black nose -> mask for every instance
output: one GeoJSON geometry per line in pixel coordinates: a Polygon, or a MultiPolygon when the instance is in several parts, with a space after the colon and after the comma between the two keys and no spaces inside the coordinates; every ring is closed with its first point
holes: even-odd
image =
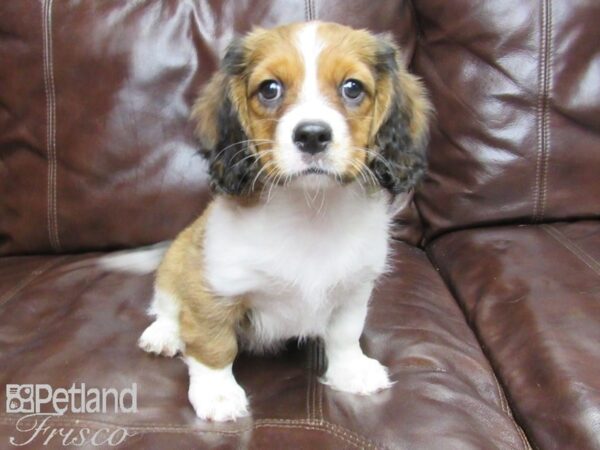
{"type": "Polygon", "coordinates": [[[324,151],[331,142],[332,140],[332,130],[330,126],[324,122],[319,121],[307,122],[300,122],[293,131],[293,141],[300,151],[311,154],[315,154],[324,151]]]}

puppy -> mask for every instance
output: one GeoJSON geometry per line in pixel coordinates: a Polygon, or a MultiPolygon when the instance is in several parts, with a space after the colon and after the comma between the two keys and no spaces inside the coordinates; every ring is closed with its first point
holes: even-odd
{"type": "Polygon", "coordinates": [[[210,182],[215,198],[202,216],[177,236],[157,271],[154,299],[149,312],[156,320],[143,332],[138,345],[149,352],[171,356],[181,352],[190,370],[189,399],[199,418],[217,421],[233,420],[248,413],[247,397],[232,375],[232,364],[240,348],[259,352],[272,350],[289,338],[322,337],[329,365],[321,381],[336,390],[367,395],[391,386],[386,367],[363,353],[359,343],[374,282],[385,271],[390,221],[389,204],[394,195],[412,189],[425,171],[424,155],[430,106],[420,82],[406,71],[400,52],[390,37],[331,23],[311,22],[282,26],[271,30],[257,29],[229,46],[219,70],[203,89],[192,114],[209,162],[210,182]]]}

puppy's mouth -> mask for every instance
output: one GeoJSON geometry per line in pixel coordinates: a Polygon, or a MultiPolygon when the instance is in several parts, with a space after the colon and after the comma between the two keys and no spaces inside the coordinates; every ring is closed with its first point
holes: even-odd
{"type": "Polygon", "coordinates": [[[305,169],[297,174],[297,176],[312,175],[320,175],[333,176],[334,174],[326,169],[314,167],[310,167],[310,168],[305,169]]]}

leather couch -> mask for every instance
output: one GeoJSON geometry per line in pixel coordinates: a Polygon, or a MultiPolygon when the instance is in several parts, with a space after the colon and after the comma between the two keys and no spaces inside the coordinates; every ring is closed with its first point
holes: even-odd
{"type": "MultiPolygon", "coordinates": [[[[4,385],[45,383],[57,388],[79,384],[120,389],[137,384],[137,414],[78,414],[72,411],[51,419],[48,430],[23,448],[40,448],[52,429],[107,432],[125,426],[132,434],[118,448],[395,449],[599,449],[600,437],[600,4],[595,0],[242,0],[122,0],[7,0],[0,3],[0,373],[2,404],[8,399],[4,385]],[[328,390],[316,381],[325,364],[319,341],[290,346],[280,357],[240,356],[233,369],[250,396],[253,417],[222,425],[197,421],[187,399],[187,372],[182,360],[150,357],[135,346],[149,319],[145,314],[152,293],[153,249],[136,249],[171,238],[203,210],[209,198],[205,161],[199,156],[188,116],[195,94],[215,68],[220,54],[233,36],[251,28],[312,19],[330,20],[396,35],[414,72],[424,79],[436,109],[428,155],[430,173],[417,191],[401,201],[391,259],[393,269],[377,286],[363,339],[364,349],[387,365],[396,383],[391,390],[363,399],[328,390]]],[[[17,423],[22,415],[0,410],[0,448],[11,448],[10,439],[23,443],[33,422],[17,423]]],[[[64,448],[55,435],[45,448],[64,448]]]]}

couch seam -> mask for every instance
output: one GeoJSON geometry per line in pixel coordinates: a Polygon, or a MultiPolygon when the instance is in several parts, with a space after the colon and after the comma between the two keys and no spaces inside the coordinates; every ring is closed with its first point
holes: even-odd
{"type": "Polygon", "coordinates": [[[311,21],[316,19],[315,9],[315,5],[314,0],[305,0],[304,4],[305,18],[306,21],[311,21]]]}
{"type": "MultiPolygon", "coordinates": [[[[93,420],[67,419],[59,419],[53,421],[58,425],[76,427],[121,427],[141,434],[145,434],[158,432],[192,434],[197,434],[212,433],[224,435],[235,435],[256,429],[268,427],[277,428],[296,428],[325,431],[359,448],[377,449],[378,447],[369,439],[344,427],[325,421],[318,423],[314,421],[286,419],[260,419],[256,421],[250,426],[236,429],[226,430],[206,430],[196,429],[186,426],[148,424],[150,425],[122,425],[108,422],[93,420]]],[[[7,425],[14,425],[20,419],[2,414],[0,416],[0,423],[7,425]]]]}
{"type": "Polygon", "coordinates": [[[552,237],[560,244],[568,250],[589,268],[597,275],[600,276],[600,263],[593,256],[588,253],[577,244],[565,235],[558,229],[552,225],[544,224],[540,226],[544,231],[552,237]]]}
{"type": "Polygon", "coordinates": [[[537,144],[538,148],[536,162],[532,222],[537,223],[543,219],[545,212],[546,193],[545,192],[547,181],[547,162],[548,156],[547,141],[549,130],[547,123],[549,118],[547,110],[548,108],[548,100],[549,45],[549,34],[551,31],[549,28],[549,0],[542,0],[541,5],[540,21],[541,25],[540,34],[539,62],[538,75],[538,96],[536,108],[536,124],[537,144]]]}
{"type": "MultiPolygon", "coordinates": [[[[318,416],[321,422],[325,421],[324,420],[323,407],[323,397],[324,387],[322,383],[318,382],[317,384],[318,394],[318,416]]],[[[325,363],[325,353],[323,344],[319,342],[319,346],[318,347],[319,351],[319,355],[317,375],[322,374],[324,369],[325,363]]]]}
{"type": "Polygon", "coordinates": [[[550,100],[552,93],[553,49],[553,26],[552,5],[551,1],[547,0],[547,22],[546,53],[546,63],[547,67],[545,73],[546,77],[545,84],[546,89],[543,128],[545,139],[545,157],[544,166],[542,170],[542,196],[540,216],[540,221],[543,221],[546,212],[547,204],[548,174],[551,151],[550,114],[550,100]]]}
{"type": "Polygon", "coordinates": [[[498,393],[502,410],[509,418],[514,425],[515,429],[521,440],[522,445],[525,450],[531,450],[531,446],[522,428],[516,421],[511,410],[507,399],[503,389],[500,384],[496,374],[492,366],[492,374],[498,393]]]}
{"type": "Polygon", "coordinates": [[[46,97],[46,149],[48,161],[47,188],[47,220],[48,236],[51,247],[56,252],[61,251],[61,244],[58,229],[57,196],[57,165],[56,142],[56,97],[54,75],[53,50],[52,29],[52,16],[53,0],[44,0],[42,8],[43,50],[43,59],[44,85],[46,97]]]}
{"type": "Polygon", "coordinates": [[[541,159],[541,155],[542,147],[541,143],[540,120],[542,105],[542,77],[543,65],[542,61],[543,57],[544,37],[544,6],[545,0],[542,0],[541,5],[541,14],[540,25],[541,23],[539,55],[540,62],[538,68],[538,74],[537,78],[538,82],[538,92],[536,106],[536,137],[537,145],[534,186],[533,199],[533,203],[532,222],[537,221],[539,196],[539,182],[541,159]]]}
{"type": "MultiPolygon", "coordinates": [[[[473,320],[467,314],[466,310],[460,303],[458,294],[454,288],[444,275],[442,271],[428,250],[425,253],[430,263],[436,270],[439,276],[446,287],[462,313],[466,323],[471,330],[480,350],[488,364],[495,384],[500,393],[498,401],[500,408],[512,424],[518,435],[525,450],[531,450],[532,446],[529,441],[525,432],[515,418],[511,408],[509,399],[506,395],[502,386],[496,375],[496,370],[489,355],[484,348],[481,337],[473,320]],[[506,404],[508,411],[504,411],[504,400],[506,404]]],[[[477,302],[476,307],[480,304],[477,302]]],[[[432,244],[428,246],[431,248],[432,244]]]]}
{"type": "Polygon", "coordinates": [[[59,264],[63,260],[67,257],[66,255],[61,257],[52,259],[41,264],[30,272],[22,281],[18,283],[10,290],[1,297],[0,298],[0,308],[2,308],[29,285],[37,278],[44,273],[48,271],[52,267],[59,264]]]}
{"type": "Polygon", "coordinates": [[[311,397],[312,377],[313,369],[312,371],[313,360],[312,355],[313,349],[312,343],[307,346],[307,378],[306,401],[306,417],[309,422],[312,418],[311,415],[312,411],[311,404],[311,397]]]}
{"type": "Polygon", "coordinates": [[[323,408],[322,404],[323,388],[318,379],[323,367],[323,349],[320,340],[316,340],[309,343],[308,356],[308,365],[309,371],[308,378],[307,401],[307,416],[308,420],[323,421],[323,408]]]}
{"type": "Polygon", "coordinates": [[[512,414],[507,406],[508,406],[503,392],[501,388],[498,380],[496,374],[492,371],[494,382],[496,386],[497,394],[499,398],[500,404],[500,406],[503,412],[511,416],[512,418],[512,414]]]}
{"type": "Polygon", "coordinates": [[[317,402],[318,388],[319,382],[318,378],[319,368],[319,342],[317,339],[314,343],[313,362],[313,373],[312,396],[312,414],[313,420],[318,421],[317,402]]]}

